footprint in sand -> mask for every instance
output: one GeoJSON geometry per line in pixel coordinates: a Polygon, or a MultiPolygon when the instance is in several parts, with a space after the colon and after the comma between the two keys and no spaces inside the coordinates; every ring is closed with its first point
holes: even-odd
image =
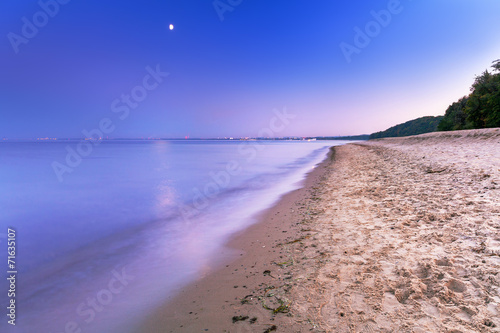
{"type": "Polygon", "coordinates": [[[380,330],[376,322],[372,320],[369,320],[359,325],[358,326],[356,330],[357,332],[366,333],[373,333],[380,332],[380,330]]]}
{"type": "Polygon", "coordinates": [[[452,279],[446,283],[446,287],[451,290],[455,292],[462,293],[467,289],[466,285],[463,282],[456,279],[452,279]]]}
{"type": "Polygon", "coordinates": [[[397,289],[395,292],[395,296],[399,303],[404,304],[407,299],[409,298],[410,294],[410,290],[405,288],[403,289],[397,289]]]}
{"type": "Polygon", "coordinates": [[[437,259],[435,261],[436,265],[441,266],[453,266],[452,262],[447,257],[443,257],[445,258],[437,259]]]}

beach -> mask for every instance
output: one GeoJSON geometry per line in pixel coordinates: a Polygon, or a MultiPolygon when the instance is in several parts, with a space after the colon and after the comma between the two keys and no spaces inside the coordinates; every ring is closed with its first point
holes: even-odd
{"type": "Polygon", "coordinates": [[[500,129],[476,130],[432,133],[412,137],[384,139],[353,143],[333,148],[327,158],[309,174],[302,188],[285,195],[277,205],[263,213],[259,222],[232,238],[225,251],[235,251],[239,256],[190,285],[181,289],[177,297],[160,308],[144,322],[141,332],[453,332],[499,332],[500,272],[500,129]]]}
{"type": "MultiPolygon", "coordinates": [[[[72,325],[83,332],[134,332],[152,312],[176,294],[177,290],[208,274],[239,253],[224,246],[231,237],[256,223],[256,215],[274,205],[282,195],[300,187],[308,172],[323,160],[330,146],[343,142],[198,140],[122,141],[109,140],[101,143],[91,159],[86,160],[63,182],[58,182],[49,161],[64,159],[65,148],[75,142],[2,142],[2,190],[0,194],[0,206],[5,210],[3,217],[23,240],[17,242],[18,253],[29,253],[20,262],[17,284],[16,301],[23,312],[15,326],[0,327],[0,332],[59,332],[72,325]]],[[[0,289],[9,290],[10,283],[5,278],[0,284],[0,289]]],[[[0,244],[4,244],[3,231],[0,231],[0,244]]]]}

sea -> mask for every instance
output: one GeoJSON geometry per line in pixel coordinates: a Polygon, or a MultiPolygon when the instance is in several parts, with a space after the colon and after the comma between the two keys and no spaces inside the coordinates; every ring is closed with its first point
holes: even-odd
{"type": "Polygon", "coordinates": [[[174,297],[180,288],[202,277],[230,258],[221,258],[221,253],[232,253],[225,246],[230,237],[257,222],[258,214],[276,203],[281,196],[300,187],[307,174],[327,156],[329,147],[346,143],[341,141],[138,140],[110,140],[84,145],[77,141],[0,142],[0,272],[3,277],[0,281],[0,332],[85,333],[119,332],[124,333],[137,331],[143,321],[157,308],[174,297]],[[15,303],[15,326],[8,322],[12,317],[12,299],[15,303]],[[15,252],[8,267],[8,243],[15,252]]]}

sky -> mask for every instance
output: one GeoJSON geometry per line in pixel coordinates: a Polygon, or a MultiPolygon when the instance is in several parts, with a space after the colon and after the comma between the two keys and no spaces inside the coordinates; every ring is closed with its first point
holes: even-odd
{"type": "Polygon", "coordinates": [[[0,8],[0,137],[12,138],[63,137],[81,138],[95,129],[110,137],[160,137],[165,138],[254,137],[270,128],[273,136],[325,136],[369,134],[418,117],[442,115],[450,104],[469,93],[474,77],[490,67],[492,62],[500,57],[500,0],[392,0],[388,1],[330,0],[215,0],[169,0],[115,1],[41,0],[37,1],[2,1],[0,8]]]}

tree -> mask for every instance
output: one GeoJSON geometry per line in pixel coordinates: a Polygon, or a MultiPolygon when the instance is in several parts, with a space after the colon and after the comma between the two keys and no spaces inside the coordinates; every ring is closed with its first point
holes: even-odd
{"type": "Polygon", "coordinates": [[[467,115],[465,112],[465,108],[469,97],[463,97],[458,101],[449,106],[446,112],[444,117],[441,121],[438,126],[438,131],[444,131],[461,130],[467,128],[467,115]]]}
{"type": "Polygon", "coordinates": [[[495,71],[500,71],[500,59],[498,59],[494,61],[493,62],[492,69],[493,67],[495,71]]]}
{"type": "MultiPolygon", "coordinates": [[[[473,128],[500,127],[500,74],[491,74],[486,70],[482,75],[477,77],[471,88],[472,92],[467,102],[465,111],[467,115],[467,119],[471,124],[473,128]]],[[[500,69],[500,63],[497,59],[492,67],[496,70],[500,69]]]]}
{"type": "Polygon", "coordinates": [[[426,116],[409,121],[405,123],[394,126],[384,131],[371,134],[369,139],[373,139],[389,137],[399,137],[415,135],[432,132],[435,132],[443,117],[443,116],[434,117],[430,116],[426,116]]]}
{"type": "Polygon", "coordinates": [[[449,106],[443,119],[439,125],[437,130],[444,131],[463,129],[481,128],[500,127],[500,59],[494,61],[492,66],[493,70],[491,73],[487,70],[475,78],[471,88],[471,94],[463,98],[449,106]]]}

